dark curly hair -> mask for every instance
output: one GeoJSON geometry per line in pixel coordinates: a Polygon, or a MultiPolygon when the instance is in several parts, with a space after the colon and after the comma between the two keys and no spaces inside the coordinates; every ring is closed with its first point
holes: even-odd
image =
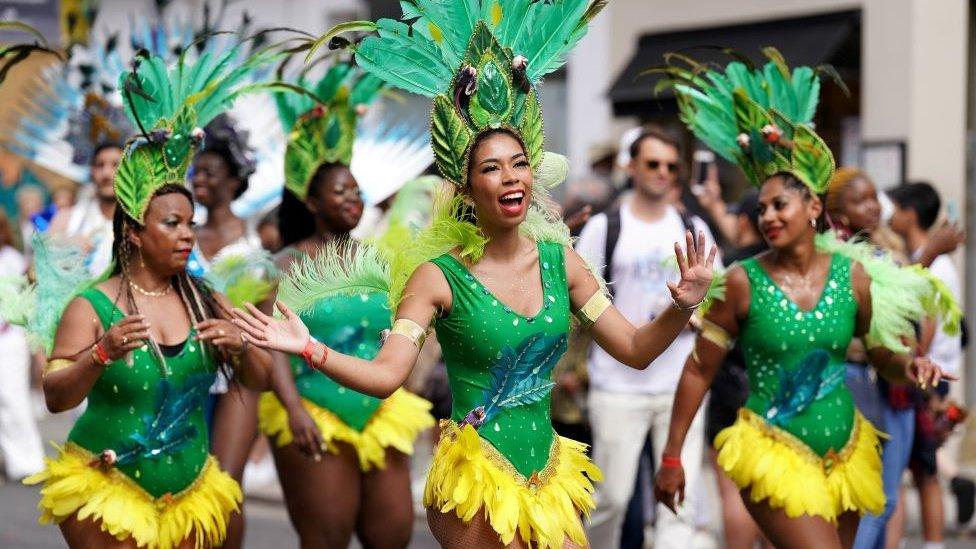
{"type": "Polygon", "coordinates": [[[256,164],[251,150],[248,145],[248,134],[235,128],[233,119],[225,113],[219,115],[204,128],[205,134],[204,146],[199,154],[212,153],[218,155],[225,163],[231,176],[240,180],[241,184],[233,195],[235,199],[239,197],[247,190],[249,177],[255,172],[256,164]]]}

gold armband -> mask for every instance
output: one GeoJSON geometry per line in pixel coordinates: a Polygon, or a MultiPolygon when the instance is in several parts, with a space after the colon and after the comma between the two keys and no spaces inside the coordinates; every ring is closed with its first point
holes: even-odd
{"type": "Polygon", "coordinates": [[[611,306],[611,301],[603,292],[598,290],[576,314],[577,318],[585,325],[590,325],[594,324],[607,308],[611,306]]]}
{"type": "Polygon", "coordinates": [[[724,349],[731,350],[735,343],[735,340],[731,338],[729,333],[725,329],[711,321],[702,318],[701,322],[700,337],[724,349]]]}
{"type": "Polygon", "coordinates": [[[425,329],[415,322],[406,318],[399,318],[394,323],[390,332],[390,335],[398,334],[407,338],[419,349],[423,347],[427,334],[425,329]]]}
{"type": "Polygon", "coordinates": [[[48,361],[45,365],[43,372],[43,377],[49,374],[66,368],[74,364],[74,360],[67,359],[61,358],[63,359],[53,359],[48,361]]]}

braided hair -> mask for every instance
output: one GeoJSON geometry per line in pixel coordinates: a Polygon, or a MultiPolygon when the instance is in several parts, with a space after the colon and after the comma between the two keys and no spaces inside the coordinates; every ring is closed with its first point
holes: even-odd
{"type": "MultiPolygon", "coordinates": [[[[120,276],[121,280],[118,292],[113,301],[116,306],[123,298],[130,312],[134,314],[141,313],[132,292],[129,269],[136,253],[136,247],[127,236],[128,229],[140,227],[139,223],[126,213],[124,208],[116,207],[113,221],[112,269],[109,276],[120,276]]],[[[170,283],[176,290],[190,316],[191,322],[195,325],[207,319],[217,318],[224,308],[217,302],[209,285],[201,279],[193,276],[185,270],[171,277],[170,283]]],[[[172,183],[162,187],[154,193],[153,197],[175,194],[182,194],[192,203],[192,196],[189,190],[183,185],[172,183]]],[[[203,343],[203,351],[217,358],[221,374],[229,378],[231,371],[230,366],[209,343],[203,343]]],[[[165,359],[159,344],[150,336],[149,340],[151,351],[160,365],[165,364],[165,359]]]]}

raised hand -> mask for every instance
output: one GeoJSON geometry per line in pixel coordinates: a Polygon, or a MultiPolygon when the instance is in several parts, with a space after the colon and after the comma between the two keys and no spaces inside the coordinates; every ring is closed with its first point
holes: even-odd
{"type": "Polygon", "coordinates": [[[691,232],[686,230],[686,246],[687,254],[683,252],[679,244],[675,243],[675,253],[680,274],[680,279],[677,283],[667,282],[673,300],[678,307],[684,309],[692,309],[703,301],[713,279],[713,263],[718,249],[713,245],[705,257],[705,237],[704,232],[699,232],[697,245],[691,232]]]}
{"type": "Polygon", "coordinates": [[[265,314],[250,303],[245,304],[247,312],[237,308],[233,309],[234,317],[233,321],[244,333],[244,337],[252,343],[263,348],[283,352],[294,355],[300,354],[304,349],[309,337],[309,331],[299,317],[281,302],[277,301],[275,305],[284,317],[279,319],[273,318],[265,314]]]}

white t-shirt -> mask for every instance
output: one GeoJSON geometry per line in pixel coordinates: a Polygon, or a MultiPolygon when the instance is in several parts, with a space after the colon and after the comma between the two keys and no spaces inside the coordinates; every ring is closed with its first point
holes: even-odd
{"type": "Polygon", "coordinates": [[[70,237],[82,239],[85,245],[91,247],[85,259],[90,273],[93,277],[102,275],[111,262],[114,236],[112,219],[107,218],[103,215],[96,199],[92,197],[78,202],[71,210],[65,234],[70,237]]]}
{"type": "MultiPolygon", "coordinates": [[[[936,331],[929,352],[929,358],[947,372],[954,374],[960,374],[962,362],[962,355],[961,336],[948,336],[939,325],[936,331]]],[[[947,255],[940,255],[934,260],[929,269],[931,273],[943,282],[949,289],[956,300],[960,301],[960,279],[952,261],[947,255]]]]}
{"type": "MultiPolygon", "coordinates": [[[[679,274],[674,257],[674,242],[680,242],[684,248],[685,227],[678,211],[670,206],[662,219],[651,223],[640,220],[631,213],[629,200],[625,199],[620,208],[621,223],[619,237],[613,256],[612,275],[613,303],[622,314],[637,327],[650,321],[674,304],[666,282],[679,280],[679,274]]],[[[660,394],[674,393],[685,362],[693,347],[695,334],[686,329],[646,370],[636,370],[620,363],[595,344],[592,348],[588,364],[591,386],[600,390],[625,393],[660,394]]],[[[576,250],[596,268],[605,266],[604,256],[607,230],[607,215],[599,214],[591,219],[583,229],[576,245],[576,250]]],[[[694,216],[691,221],[696,229],[705,233],[708,248],[713,245],[714,239],[706,224],[694,216]]]]}

